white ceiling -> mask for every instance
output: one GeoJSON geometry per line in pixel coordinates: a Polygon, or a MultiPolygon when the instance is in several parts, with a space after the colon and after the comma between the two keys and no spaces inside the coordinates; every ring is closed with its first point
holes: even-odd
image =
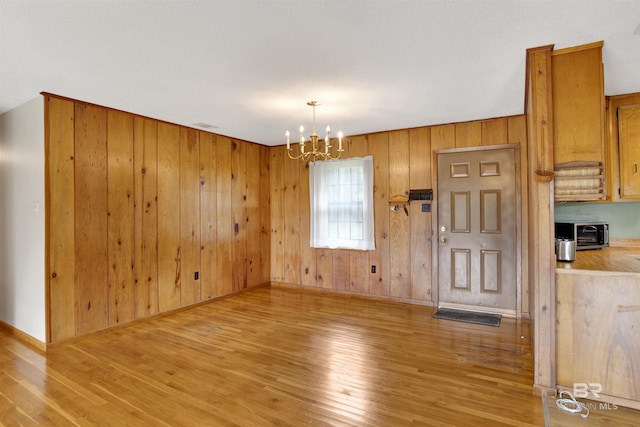
{"type": "Polygon", "coordinates": [[[556,49],[604,40],[605,94],[610,95],[640,91],[640,0],[396,0],[339,0],[85,1],[34,1],[0,0],[0,113],[24,103],[44,91],[188,126],[201,122],[216,126],[216,133],[269,145],[284,144],[284,131],[289,128],[295,136],[298,125],[311,126],[311,110],[305,102],[316,99],[323,105],[317,108],[318,129],[330,124],[333,130],[355,134],[512,115],[523,113],[525,49],[554,43],[556,49]]]}

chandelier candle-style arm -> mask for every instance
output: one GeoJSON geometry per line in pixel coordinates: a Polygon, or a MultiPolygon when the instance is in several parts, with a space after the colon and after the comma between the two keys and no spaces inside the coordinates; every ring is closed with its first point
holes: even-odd
{"type": "Polygon", "coordinates": [[[331,141],[331,128],[327,124],[326,133],[324,140],[324,150],[321,150],[318,137],[316,130],[315,107],[321,105],[315,101],[310,101],[306,103],[313,108],[312,132],[309,138],[311,145],[311,151],[305,151],[305,146],[304,127],[301,125],[299,129],[300,133],[299,146],[299,155],[292,155],[291,152],[292,151],[290,137],[291,135],[288,129],[285,133],[288,158],[295,159],[301,159],[308,163],[310,161],[335,159],[339,158],[344,150],[342,146],[343,135],[342,131],[338,133],[338,143],[337,156],[331,153],[330,149],[332,148],[331,141]]]}

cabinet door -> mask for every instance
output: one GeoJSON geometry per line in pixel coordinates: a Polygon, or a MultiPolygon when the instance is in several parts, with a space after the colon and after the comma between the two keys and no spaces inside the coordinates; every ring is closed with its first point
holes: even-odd
{"type": "Polygon", "coordinates": [[[554,157],[554,164],[560,164],[571,162],[599,162],[604,163],[604,91],[602,61],[602,42],[554,51],[552,57],[553,99],[554,157]]]}
{"type": "Polygon", "coordinates": [[[553,152],[556,175],[554,196],[556,201],[576,201],[601,200],[605,198],[604,173],[606,169],[604,143],[604,90],[602,60],[602,41],[552,52],[553,132],[554,130],[553,152]]]}
{"type": "Polygon", "coordinates": [[[640,104],[624,106],[618,107],[619,140],[620,160],[620,196],[623,198],[640,198],[640,173],[639,169],[640,157],[640,104]]]}

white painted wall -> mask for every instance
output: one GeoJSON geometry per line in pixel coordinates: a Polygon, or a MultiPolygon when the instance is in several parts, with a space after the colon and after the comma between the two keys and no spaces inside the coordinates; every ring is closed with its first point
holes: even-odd
{"type": "Polygon", "coordinates": [[[44,268],[45,264],[44,187],[44,98],[40,96],[18,107],[0,115],[0,320],[43,342],[46,342],[44,268]]]}

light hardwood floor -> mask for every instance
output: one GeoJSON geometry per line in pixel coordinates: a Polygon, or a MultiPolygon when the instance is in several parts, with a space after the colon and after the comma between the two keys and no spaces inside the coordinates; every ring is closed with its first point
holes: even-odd
{"type": "Polygon", "coordinates": [[[433,308],[284,288],[262,288],[160,318],[151,319],[58,345],[43,355],[0,331],[0,425],[204,426],[323,425],[381,426],[424,425],[518,426],[544,425],[541,397],[533,396],[531,352],[527,329],[513,319],[504,319],[499,328],[467,324],[432,318],[433,308]]]}

